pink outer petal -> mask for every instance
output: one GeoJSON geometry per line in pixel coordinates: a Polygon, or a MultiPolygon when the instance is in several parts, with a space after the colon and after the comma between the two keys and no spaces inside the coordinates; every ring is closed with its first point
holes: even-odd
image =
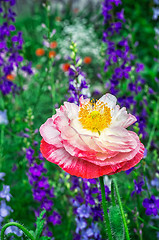
{"type": "Polygon", "coordinates": [[[40,129],[40,133],[41,135],[47,143],[52,144],[58,147],[62,147],[60,133],[56,128],[56,126],[53,122],[53,120],[54,119],[50,118],[42,125],[41,125],[40,129]]]}
{"type": "Polygon", "coordinates": [[[134,166],[141,160],[143,156],[144,147],[141,143],[140,146],[141,146],[140,150],[136,155],[131,161],[118,164],[114,165],[110,165],[102,167],[98,166],[94,164],[84,160],[81,158],[73,157],[63,148],[57,148],[52,145],[47,143],[46,143],[43,138],[41,142],[41,147],[40,149],[44,157],[49,161],[58,165],[65,171],[70,174],[75,176],[89,179],[94,178],[105,175],[111,175],[118,172],[127,170],[130,168],[134,166]]]}
{"type": "MultiPolygon", "coordinates": [[[[121,172],[119,171],[124,171],[128,170],[138,164],[143,157],[144,153],[144,149],[145,149],[143,144],[141,142],[140,144],[140,149],[139,151],[131,161],[127,161],[124,165],[124,166],[120,168],[120,169],[115,172],[116,173],[121,172]]],[[[110,174],[108,175],[112,175],[115,173],[113,172],[110,174]]]]}
{"type": "Polygon", "coordinates": [[[94,178],[111,173],[113,170],[114,172],[116,171],[124,165],[125,164],[117,164],[114,166],[100,167],[94,164],[88,162],[80,158],[74,157],[73,157],[68,153],[66,152],[64,148],[57,148],[52,145],[45,142],[44,139],[42,139],[40,149],[43,155],[47,160],[60,166],[63,170],[72,175],[76,175],[75,176],[89,179],[94,178]]]}

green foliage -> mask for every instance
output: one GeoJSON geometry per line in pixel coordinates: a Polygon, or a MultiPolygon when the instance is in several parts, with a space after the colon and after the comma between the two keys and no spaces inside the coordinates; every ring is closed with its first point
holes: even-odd
{"type": "Polygon", "coordinates": [[[36,240],[41,239],[39,240],[43,239],[47,239],[46,240],[51,238],[48,238],[40,237],[42,233],[45,221],[45,219],[43,219],[43,217],[46,212],[46,210],[43,210],[40,214],[40,215],[41,216],[37,217],[36,224],[36,230],[34,235],[36,240]]]}
{"type": "Polygon", "coordinates": [[[111,227],[113,235],[113,239],[116,240],[123,240],[125,239],[124,228],[124,227],[120,211],[119,206],[111,206],[109,209],[109,215],[111,227]]]}

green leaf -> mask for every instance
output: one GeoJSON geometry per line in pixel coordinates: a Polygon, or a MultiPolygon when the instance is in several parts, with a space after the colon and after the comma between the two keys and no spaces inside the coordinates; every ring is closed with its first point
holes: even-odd
{"type": "Polygon", "coordinates": [[[35,232],[31,230],[29,231],[32,235],[33,236],[35,237],[35,232]]]}
{"type": "Polygon", "coordinates": [[[111,227],[113,235],[113,239],[116,240],[124,240],[125,235],[123,222],[122,219],[120,212],[119,206],[111,206],[109,209],[109,215],[111,227]]]}
{"type": "Polygon", "coordinates": [[[36,239],[39,240],[39,238],[42,233],[45,221],[45,219],[43,219],[43,217],[46,212],[46,210],[43,210],[40,214],[40,215],[41,216],[37,217],[36,224],[37,228],[36,226],[35,237],[36,239]]]}

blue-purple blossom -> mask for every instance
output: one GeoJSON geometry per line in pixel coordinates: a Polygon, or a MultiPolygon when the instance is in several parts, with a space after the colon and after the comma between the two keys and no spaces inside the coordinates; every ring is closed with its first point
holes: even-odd
{"type": "Polygon", "coordinates": [[[7,125],[8,124],[7,111],[8,110],[3,110],[5,111],[0,111],[0,124],[4,124],[7,125]]]}
{"type": "Polygon", "coordinates": [[[11,211],[12,212],[13,212],[12,208],[6,204],[5,200],[2,200],[0,203],[0,216],[1,220],[4,220],[1,218],[3,218],[9,215],[11,211]]]}
{"type": "Polygon", "coordinates": [[[61,217],[58,212],[55,211],[52,213],[53,214],[48,217],[48,222],[52,223],[54,225],[61,224],[61,217]]]}
{"type": "Polygon", "coordinates": [[[130,168],[130,169],[125,171],[125,172],[128,176],[134,169],[134,167],[130,168]]]}
{"type": "Polygon", "coordinates": [[[41,205],[42,210],[43,208],[47,210],[45,211],[51,211],[52,210],[53,202],[53,201],[46,198],[45,198],[41,205]]]}
{"type": "Polygon", "coordinates": [[[3,181],[4,181],[4,178],[2,178],[6,175],[4,174],[6,173],[0,172],[0,180],[3,181]]]}
{"type": "Polygon", "coordinates": [[[30,146],[27,150],[26,148],[26,157],[31,165],[31,163],[32,163],[34,159],[33,154],[34,156],[34,151],[30,146]]]}
{"type": "Polygon", "coordinates": [[[86,228],[87,224],[85,220],[82,218],[75,217],[77,218],[75,218],[76,224],[76,233],[79,234],[79,232],[85,228],[86,228]]]}
{"type": "Polygon", "coordinates": [[[131,198],[135,193],[138,194],[139,194],[143,191],[142,186],[145,184],[143,179],[141,179],[138,183],[135,179],[134,182],[135,186],[135,190],[131,193],[131,198]]]}
{"type": "Polygon", "coordinates": [[[21,69],[29,75],[32,75],[33,73],[32,67],[32,63],[30,61],[29,63],[21,68],[21,69]]]}
{"type": "Polygon", "coordinates": [[[155,177],[157,178],[154,178],[152,181],[151,179],[151,184],[152,186],[157,188],[158,190],[159,188],[159,178],[155,177]]]}
{"type": "Polygon", "coordinates": [[[44,163],[39,164],[35,163],[34,164],[32,167],[31,166],[29,170],[33,177],[40,177],[42,173],[46,173],[47,171],[44,167],[44,163]]]}
{"type": "Polygon", "coordinates": [[[151,199],[145,198],[143,202],[143,207],[146,208],[146,215],[152,215],[156,216],[158,214],[159,204],[159,199],[155,199],[157,198],[153,195],[149,198],[151,199]]]}
{"type": "Polygon", "coordinates": [[[3,189],[0,193],[0,198],[7,199],[5,200],[10,201],[10,199],[12,196],[10,193],[10,186],[8,185],[3,185],[3,189]]]}
{"type": "Polygon", "coordinates": [[[81,204],[81,206],[77,208],[77,213],[78,213],[80,218],[84,218],[82,217],[86,218],[89,218],[91,209],[90,210],[90,206],[88,204],[87,206],[83,204],[82,206],[81,204]]]}

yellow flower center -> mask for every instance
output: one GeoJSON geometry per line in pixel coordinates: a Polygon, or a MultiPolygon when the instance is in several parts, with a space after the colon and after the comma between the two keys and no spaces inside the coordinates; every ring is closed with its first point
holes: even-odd
{"type": "Polygon", "coordinates": [[[109,126],[111,122],[111,112],[109,107],[105,103],[98,100],[96,103],[91,100],[90,102],[82,104],[80,107],[79,114],[79,120],[81,123],[84,129],[90,130],[93,131],[100,133],[100,131],[101,131],[109,126]]]}

